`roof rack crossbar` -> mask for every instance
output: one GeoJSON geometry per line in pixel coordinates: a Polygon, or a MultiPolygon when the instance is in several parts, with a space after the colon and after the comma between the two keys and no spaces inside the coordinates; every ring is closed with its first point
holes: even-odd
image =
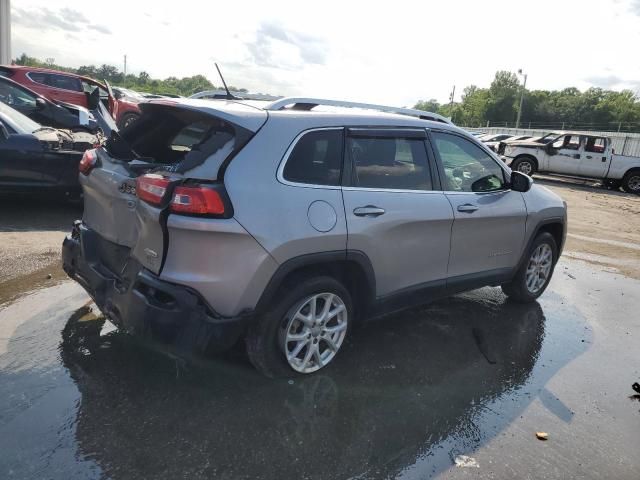
{"type": "Polygon", "coordinates": [[[419,110],[364,103],[301,97],[286,97],[275,101],[266,106],[265,109],[270,111],[281,110],[288,106],[293,106],[294,110],[296,106],[303,107],[298,110],[309,110],[317,106],[328,106],[354,108],[367,109],[416,117],[422,119],[437,121],[448,124],[453,125],[451,121],[441,115],[431,112],[419,110]]]}

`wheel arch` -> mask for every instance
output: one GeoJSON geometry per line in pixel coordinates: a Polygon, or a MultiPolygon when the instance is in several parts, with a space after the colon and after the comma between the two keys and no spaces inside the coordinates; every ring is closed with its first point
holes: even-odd
{"type": "Polygon", "coordinates": [[[256,306],[255,311],[258,315],[265,312],[280,289],[299,282],[303,279],[320,275],[328,275],[340,281],[350,293],[356,310],[356,317],[367,311],[375,300],[376,284],[374,271],[370,260],[366,254],[357,250],[348,250],[317,253],[302,255],[288,260],[280,265],[269,281],[256,306]]]}
{"type": "Polygon", "coordinates": [[[539,234],[544,233],[550,233],[554,238],[558,252],[558,259],[563,249],[566,236],[566,225],[563,218],[559,217],[542,220],[537,224],[532,235],[528,239],[527,243],[523,251],[521,258],[513,272],[515,274],[522,265],[528,258],[528,253],[533,243],[539,234]]]}
{"type": "Polygon", "coordinates": [[[529,153],[521,153],[516,156],[512,162],[512,165],[519,160],[524,159],[528,159],[533,161],[535,169],[537,172],[539,169],[539,163],[537,158],[533,155],[529,153]]]}

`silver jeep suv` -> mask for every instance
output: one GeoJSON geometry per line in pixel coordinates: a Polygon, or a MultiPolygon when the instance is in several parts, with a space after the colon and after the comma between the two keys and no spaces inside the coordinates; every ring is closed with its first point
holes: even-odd
{"type": "Polygon", "coordinates": [[[445,119],[429,112],[307,98],[286,98],[270,102],[219,100],[160,100],[142,104],[143,115],[136,123],[111,137],[104,147],[88,151],[80,163],[80,179],[84,193],[84,214],[63,243],[63,268],[82,285],[105,315],[120,328],[198,350],[225,349],[244,339],[251,363],[267,375],[309,374],[332,363],[354,324],[365,319],[483,286],[501,286],[505,294],[519,302],[532,302],[546,289],[565,241],[567,204],[520,172],[511,172],[487,147],[445,119]]]}

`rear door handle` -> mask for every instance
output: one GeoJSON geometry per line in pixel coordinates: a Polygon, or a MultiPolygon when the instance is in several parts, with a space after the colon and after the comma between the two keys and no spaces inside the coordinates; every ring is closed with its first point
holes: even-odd
{"type": "Polygon", "coordinates": [[[589,155],[587,155],[586,158],[588,159],[592,159],[593,157],[589,155]]]}
{"type": "Polygon", "coordinates": [[[469,204],[458,205],[457,210],[460,212],[468,213],[472,213],[478,210],[479,208],[478,206],[470,204],[469,204]]]}
{"type": "Polygon", "coordinates": [[[368,205],[363,207],[358,207],[353,210],[354,215],[361,217],[377,217],[384,214],[386,210],[372,205],[368,205]]]}

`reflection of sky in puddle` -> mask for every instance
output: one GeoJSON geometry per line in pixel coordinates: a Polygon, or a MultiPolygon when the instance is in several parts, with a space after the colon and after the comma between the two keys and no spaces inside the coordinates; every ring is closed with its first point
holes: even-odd
{"type": "Polygon", "coordinates": [[[289,382],[266,380],[251,369],[242,355],[232,353],[224,359],[203,360],[191,365],[149,350],[109,326],[105,329],[86,310],[72,311],[87,302],[78,285],[66,283],[23,298],[0,312],[0,323],[20,316],[0,361],[0,475],[12,471],[17,477],[48,476],[97,478],[103,475],[115,478],[198,476],[299,478],[305,475],[341,478],[357,475],[419,477],[448,468],[457,454],[468,454],[509,425],[537,397],[563,421],[571,421],[570,412],[543,387],[556,371],[585,349],[588,343],[569,341],[590,336],[583,319],[557,295],[547,292],[540,305],[504,304],[498,289],[487,289],[393,316],[357,329],[335,365],[322,374],[289,382]]]}

